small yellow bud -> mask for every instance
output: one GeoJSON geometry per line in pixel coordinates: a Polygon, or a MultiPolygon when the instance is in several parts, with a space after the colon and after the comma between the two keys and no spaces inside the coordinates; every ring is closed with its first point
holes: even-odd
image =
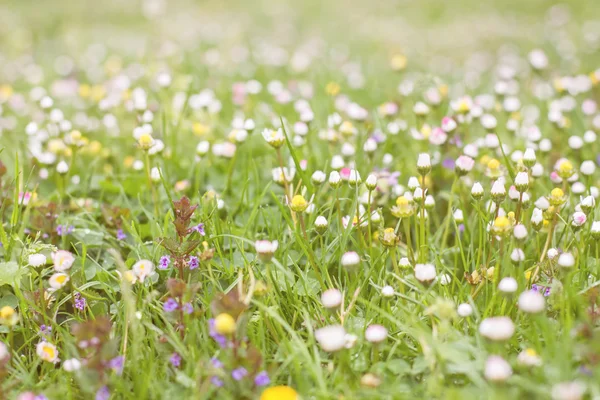
{"type": "Polygon", "coordinates": [[[340,91],[340,85],[334,82],[329,82],[326,86],[325,90],[328,95],[331,96],[336,96],[340,91]]]}
{"type": "Polygon", "coordinates": [[[487,167],[491,170],[495,170],[499,168],[500,166],[500,165],[499,161],[495,159],[490,159],[487,165],[487,167]]]}
{"type": "Polygon", "coordinates": [[[234,333],[236,329],[236,322],[234,318],[230,315],[226,313],[220,313],[215,319],[214,327],[217,332],[222,335],[229,335],[234,333]]]}
{"type": "Polygon", "coordinates": [[[7,306],[2,307],[2,309],[0,309],[0,318],[3,319],[8,319],[12,317],[14,315],[15,311],[12,307],[7,305],[7,306]]]}

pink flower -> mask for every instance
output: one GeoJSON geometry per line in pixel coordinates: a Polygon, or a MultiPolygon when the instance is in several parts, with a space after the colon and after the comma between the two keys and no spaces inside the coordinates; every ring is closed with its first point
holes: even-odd
{"type": "Polygon", "coordinates": [[[432,130],[432,131],[429,137],[429,140],[431,144],[437,145],[441,145],[445,143],[448,137],[448,136],[444,130],[438,127],[437,127],[432,130]]]}
{"type": "Polygon", "coordinates": [[[447,116],[442,119],[442,129],[446,132],[450,132],[454,130],[457,126],[457,123],[450,117],[447,116]]]}

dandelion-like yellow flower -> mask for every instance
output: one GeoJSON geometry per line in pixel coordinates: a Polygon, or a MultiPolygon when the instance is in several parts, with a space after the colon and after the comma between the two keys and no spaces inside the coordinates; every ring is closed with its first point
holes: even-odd
{"type": "Polygon", "coordinates": [[[291,202],[290,207],[294,212],[301,212],[305,211],[308,207],[308,203],[305,198],[301,195],[296,195],[292,198],[291,202]]]}
{"type": "Polygon", "coordinates": [[[141,149],[146,150],[150,149],[153,146],[154,142],[153,136],[147,133],[143,133],[139,138],[138,140],[138,144],[141,149]]]}
{"type": "Polygon", "coordinates": [[[512,226],[508,217],[504,216],[498,216],[494,221],[492,228],[492,232],[497,235],[504,235],[510,232],[512,226]]]}
{"type": "Polygon", "coordinates": [[[413,215],[415,211],[413,203],[408,200],[405,196],[399,196],[396,201],[396,206],[392,207],[391,211],[393,215],[399,218],[405,218],[409,217],[413,215]]]}
{"type": "Polygon", "coordinates": [[[388,247],[392,247],[396,245],[397,239],[394,228],[387,228],[383,231],[383,235],[379,236],[379,240],[383,245],[388,247]]]}
{"type": "Polygon", "coordinates": [[[551,192],[549,197],[548,200],[552,206],[558,206],[562,205],[566,201],[564,193],[562,189],[558,188],[554,188],[551,192]]]}
{"type": "Polygon", "coordinates": [[[230,335],[234,333],[236,329],[237,325],[235,320],[230,314],[226,313],[220,313],[215,319],[215,323],[214,327],[217,332],[222,335],[230,335]]]}
{"type": "Polygon", "coordinates": [[[269,388],[263,391],[261,395],[260,400],[297,400],[299,397],[297,392],[292,388],[288,386],[282,386],[276,386],[269,388]]]}
{"type": "Polygon", "coordinates": [[[574,168],[572,163],[568,160],[563,160],[558,166],[558,173],[561,178],[566,179],[570,178],[574,173],[574,168]]]}
{"type": "Polygon", "coordinates": [[[325,90],[328,96],[336,96],[340,91],[340,85],[335,82],[330,82],[326,85],[325,90]]]}

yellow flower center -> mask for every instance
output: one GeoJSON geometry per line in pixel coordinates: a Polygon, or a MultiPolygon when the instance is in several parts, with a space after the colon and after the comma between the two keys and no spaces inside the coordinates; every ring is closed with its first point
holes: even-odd
{"type": "Polygon", "coordinates": [[[297,392],[292,388],[288,386],[277,386],[266,389],[261,395],[260,400],[296,400],[299,398],[297,392]]]}

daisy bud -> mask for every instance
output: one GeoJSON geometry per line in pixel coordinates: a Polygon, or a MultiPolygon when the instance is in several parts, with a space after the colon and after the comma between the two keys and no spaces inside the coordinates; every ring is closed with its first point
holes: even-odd
{"type": "Polygon", "coordinates": [[[382,381],[377,375],[370,373],[366,373],[366,374],[362,376],[360,381],[361,385],[370,388],[376,388],[380,386],[382,382],[382,381]]]}
{"type": "Polygon", "coordinates": [[[29,265],[33,267],[37,267],[42,266],[46,264],[47,260],[45,255],[38,253],[33,254],[29,255],[28,260],[29,265]]]}
{"type": "Polygon", "coordinates": [[[462,210],[458,209],[454,212],[453,217],[457,224],[463,223],[464,219],[462,210]]]}
{"type": "Polygon", "coordinates": [[[416,115],[421,116],[427,115],[429,112],[429,107],[424,103],[420,101],[416,103],[413,108],[413,111],[416,115]]]}
{"type": "Polygon", "coordinates": [[[589,130],[585,132],[583,138],[586,143],[595,143],[597,139],[597,135],[593,131],[589,130]]]}
{"type": "Polygon", "coordinates": [[[78,359],[74,358],[66,360],[62,363],[65,371],[70,372],[78,371],[81,367],[81,363],[78,359]]]}
{"type": "Polygon", "coordinates": [[[584,383],[577,381],[571,382],[565,382],[559,383],[553,386],[551,394],[553,400],[582,400],[586,391],[586,387],[584,383]]]}
{"type": "Polygon", "coordinates": [[[484,193],[484,190],[482,186],[479,182],[475,182],[472,187],[471,190],[471,194],[474,199],[479,200],[483,197],[484,193]]]}
{"type": "Polygon", "coordinates": [[[514,293],[518,289],[518,285],[517,280],[511,277],[505,277],[499,282],[498,286],[498,290],[499,290],[504,293],[514,293]]]}
{"type": "Polygon", "coordinates": [[[466,303],[463,303],[458,306],[457,311],[458,315],[464,318],[469,316],[472,315],[473,311],[472,307],[470,304],[466,303]]]}
{"type": "Polygon", "coordinates": [[[431,162],[430,155],[426,153],[422,153],[418,155],[417,165],[417,169],[419,173],[423,176],[427,175],[431,170],[431,162]]]}
{"type": "Polygon", "coordinates": [[[536,163],[531,169],[531,176],[534,177],[540,177],[544,174],[544,170],[543,166],[539,163],[536,163]]]}
{"type": "Polygon", "coordinates": [[[586,214],[580,211],[573,213],[572,220],[572,227],[575,228],[579,228],[584,225],[587,219],[587,218],[586,214]]]}
{"type": "Polygon", "coordinates": [[[399,266],[402,268],[406,269],[411,267],[411,265],[409,259],[406,257],[402,257],[399,262],[399,266]]]}
{"type": "Polygon", "coordinates": [[[569,268],[574,266],[575,264],[575,260],[573,254],[568,252],[567,252],[560,254],[557,264],[561,267],[565,268],[569,268]]]}
{"type": "Polygon", "coordinates": [[[550,248],[547,252],[547,255],[548,259],[552,260],[558,256],[558,250],[554,248],[550,248]]]}
{"type": "Polygon", "coordinates": [[[318,170],[314,172],[311,177],[312,182],[316,185],[320,185],[321,184],[325,181],[327,177],[325,173],[322,171],[318,170]]]}
{"type": "Polygon", "coordinates": [[[421,186],[417,177],[410,177],[408,183],[408,188],[412,191],[421,186]]]}
{"type": "Polygon", "coordinates": [[[394,296],[395,292],[392,286],[387,285],[383,287],[382,286],[381,293],[383,297],[390,298],[394,296]]]}
{"type": "Polygon", "coordinates": [[[463,176],[467,174],[473,169],[475,162],[471,157],[464,155],[462,155],[456,160],[455,165],[455,173],[459,176],[463,176]]]}
{"type": "Polygon", "coordinates": [[[485,365],[484,375],[487,380],[493,382],[503,382],[510,378],[512,374],[512,369],[509,363],[501,357],[493,355],[487,358],[485,365]]]}
{"type": "Polygon", "coordinates": [[[260,240],[255,242],[255,249],[257,253],[260,260],[264,262],[268,262],[272,259],[274,254],[278,247],[278,241],[260,240]]]}
{"type": "Polygon", "coordinates": [[[335,352],[343,349],[346,345],[346,333],[344,328],[340,325],[333,325],[322,328],[315,330],[315,338],[319,344],[322,349],[327,352],[335,352]]]}
{"type": "Polygon", "coordinates": [[[521,194],[514,185],[511,185],[509,188],[508,192],[508,196],[511,201],[518,201],[521,195],[521,194]]]}
{"type": "Polygon", "coordinates": [[[523,224],[519,224],[514,227],[513,231],[513,235],[517,240],[522,241],[526,239],[528,234],[527,229],[523,224]]]}
{"type": "Polygon", "coordinates": [[[360,257],[357,252],[351,251],[343,254],[341,259],[341,263],[343,267],[350,268],[355,267],[360,264],[360,257]]]}
{"type": "Polygon", "coordinates": [[[534,290],[528,290],[520,294],[518,301],[518,306],[521,311],[528,313],[538,313],[545,310],[545,301],[544,296],[540,293],[534,290]]]}
{"type": "Polygon", "coordinates": [[[491,191],[491,195],[495,203],[500,203],[505,199],[506,195],[506,190],[504,184],[500,180],[496,180],[493,185],[491,191]]]}
{"type": "Polygon", "coordinates": [[[382,244],[387,247],[392,247],[396,246],[398,239],[398,238],[395,233],[394,228],[386,228],[380,236],[379,239],[382,244]]]}
{"type": "Polygon", "coordinates": [[[352,169],[350,172],[348,179],[348,182],[350,186],[355,186],[360,185],[361,181],[362,182],[359,172],[356,170],[352,169]]]}
{"type": "Polygon", "coordinates": [[[511,252],[511,259],[513,263],[517,264],[524,261],[525,259],[525,255],[522,249],[516,248],[511,252]]]}
{"type": "Polygon", "coordinates": [[[526,172],[520,172],[516,175],[515,180],[515,186],[520,193],[524,192],[528,189],[529,185],[529,180],[528,173],[526,172]]]}
{"type": "Polygon", "coordinates": [[[423,199],[423,190],[419,187],[414,190],[413,197],[414,201],[420,205],[422,203],[423,199]]]}
{"type": "Polygon", "coordinates": [[[586,176],[590,176],[594,174],[596,167],[595,163],[594,162],[590,160],[585,160],[587,161],[583,161],[580,167],[580,171],[582,175],[586,176]]]}
{"type": "Polygon", "coordinates": [[[600,221],[594,221],[592,224],[590,232],[592,237],[596,240],[599,240],[600,238],[600,221]]]}
{"type": "Polygon", "coordinates": [[[363,146],[363,148],[364,152],[368,153],[372,153],[373,152],[377,149],[377,142],[372,138],[368,138],[363,146]]]}
{"type": "Polygon", "coordinates": [[[550,207],[550,204],[547,198],[542,196],[543,197],[538,198],[534,204],[535,206],[541,210],[545,211],[546,210],[550,207]]]}
{"type": "Polygon", "coordinates": [[[523,156],[523,163],[526,167],[530,168],[534,166],[536,163],[536,159],[535,150],[532,148],[527,148],[524,153],[523,156]]]}
{"type": "Polygon", "coordinates": [[[426,209],[432,209],[435,205],[435,200],[433,196],[431,195],[427,195],[425,199],[425,204],[424,204],[426,209]]]}
{"type": "Polygon", "coordinates": [[[365,332],[365,336],[366,340],[370,342],[375,344],[383,342],[387,338],[388,332],[384,326],[376,324],[368,326],[365,332]]]}
{"type": "Polygon", "coordinates": [[[492,317],[484,319],[481,323],[479,327],[479,333],[484,337],[490,340],[495,341],[504,341],[510,339],[514,333],[515,329],[514,324],[510,318],[505,316],[498,317],[492,317]]]}
{"type": "Polygon", "coordinates": [[[366,187],[371,191],[375,190],[375,189],[377,186],[377,177],[373,174],[369,174],[365,182],[366,187]]]}
{"type": "Polygon", "coordinates": [[[338,171],[332,171],[329,176],[329,185],[334,188],[338,188],[341,184],[341,177],[338,171]]]}
{"type": "Polygon", "coordinates": [[[328,309],[333,309],[338,308],[341,304],[343,300],[343,296],[340,290],[334,288],[326,290],[322,293],[321,297],[321,301],[324,307],[328,309]]]}
{"type": "Polygon", "coordinates": [[[64,175],[69,171],[69,167],[67,163],[64,161],[60,161],[57,166],[56,169],[56,170],[59,174],[64,175]]]}
{"type": "Polygon", "coordinates": [[[318,216],[315,221],[315,228],[319,234],[323,234],[326,230],[328,227],[328,223],[327,219],[323,216],[318,216]]]}
{"type": "Polygon", "coordinates": [[[533,211],[531,219],[532,226],[537,230],[541,229],[541,228],[543,224],[543,212],[539,208],[535,208],[533,211]]]}
{"type": "Polygon", "coordinates": [[[423,283],[428,283],[434,280],[436,276],[436,272],[435,267],[431,264],[416,264],[414,272],[415,272],[415,276],[417,280],[423,283]]]}

